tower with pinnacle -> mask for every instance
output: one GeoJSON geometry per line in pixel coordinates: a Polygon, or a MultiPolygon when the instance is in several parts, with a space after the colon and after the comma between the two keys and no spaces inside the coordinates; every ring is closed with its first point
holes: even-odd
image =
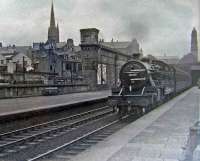
{"type": "Polygon", "coordinates": [[[193,55],[195,62],[198,62],[198,45],[197,34],[197,30],[194,28],[193,28],[191,36],[191,54],[193,55]]]}
{"type": "Polygon", "coordinates": [[[48,30],[48,42],[54,42],[58,43],[59,41],[59,28],[58,23],[56,27],[56,25],[54,11],[54,6],[52,1],[51,11],[50,20],[50,26],[48,30]]]}

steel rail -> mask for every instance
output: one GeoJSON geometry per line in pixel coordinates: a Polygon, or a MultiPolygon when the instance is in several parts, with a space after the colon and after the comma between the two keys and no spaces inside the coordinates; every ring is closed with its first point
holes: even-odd
{"type": "MultiPolygon", "coordinates": [[[[15,136],[7,139],[10,139],[15,138],[9,142],[8,140],[7,143],[0,145],[0,151],[2,151],[8,148],[16,146],[20,144],[20,145],[27,142],[33,141],[34,139],[44,137],[49,135],[52,134],[66,130],[71,130],[69,129],[85,124],[83,123],[87,123],[92,120],[95,120],[104,116],[112,113],[114,111],[110,110],[105,111],[105,108],[102,113],[102,111],[103,110],[99,110],[97,111],[101,111],[95,115],[89,116],[91,117],[84,118],[68,124],[56,127],[50,127],[52,128],[43,132],[40,132],[36,134],[31,134],[30,132],[29,136],[25,136],[25,138],[22,133],[22,138],[16,139],[15,136]]],[[[85,114],[82,116],[86,116],[85,114]]],[[[91,111],[90,114],[92,114],[91,111]]],[[[102,109],[104,108],[100,108],[102,109]]],[[[95,112],[97,112],[96,110],[95,112]]],[[[59,121],[58,123],[60,123],[59,121]]],[[[19,136],[20,138],[20,135],[19,136]]]]}
{"type": "Polygon", "coordinates": [[[54,149],[48,151],[48,152],[41,154],[34,158],[29,159],[26,161],[35,161],[39,159],[42,159],[47,156],[55,152],[67,147],[68,146],[76,142],[89,136],[106,128],[119,122],[121,121],[119,120],[115,120],[117,121],[114,121],[108,124],[93,131],[86,134],[71,141],[65,144],[54,149]]]}
{"type": "Polygon", "coordinates": [[[68,121],[74,119],[78,117],[84,116],[89,114],[103,110],[108,108],[108,106],[105,106],[103,107],[89,111],[78,114],[71,116],[55,120],[40,124],[34,125],[35,126],[31,126],[24,128],[20,129],[5,133],[1,134],[0,135],[0,141],[2,141],[1,138],[2,138],[15,135],[18,134],[29,131],[30,130],[38,129],[46,126],[53,126],[51,125],[56,124],[60,122],[68,121]]]}

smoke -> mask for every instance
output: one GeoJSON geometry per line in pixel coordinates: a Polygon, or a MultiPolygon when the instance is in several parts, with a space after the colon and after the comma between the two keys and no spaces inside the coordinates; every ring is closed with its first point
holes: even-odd
{"type": "Polygon", "coordinates": [[[134,20],[130,18],[129,20],[122,21],[122,24],[120,28],[119,34],[121,37],[125,37],[129,40],[136,39],[140,41],[141,42],[149,41],[148,40],[150,32],[150,28],[149,27],[144,21],[134,20]]]}
{"type": "MultiPolygon", "coordinates": [[[[113,37],[118,39],[121,40],[129,40],[136,39],[140,41],[141,42],[148,41],[150,31],[149,19],[145,18],[149,16],[145,15],[144,7],[144,3],[149,3],[145,1],[147,0],[133,1],[130,0],[118,1],[117,4],[115,0],[108,0],[110,1],[103,0],[99,5],[99,9],[100,9],[102,14],[107,18],[105,19],[111,19],[110,22],[114,22],[112,27],[112,31],[113,37]]],[[[106,27],[109,24],[105,24],[106,27]]]]}
{"type": "Polygon", "coordinates": [[[189,49],[190,41],[190,37],[192,16],[192,12],[191,1],[187,0],[183,2],[178,0],[168,1],[151,0],[151,1],[141,0],[134,3],[132,1],[128,1],[132,4],[128,4],[128,7],[123,6],[123,4],[113,4],[108,10],[113,14],[117,14],[118,18],[118,26],[113,29],[114,31],[113,33],[119,38],[129,40],[136,38],[140,42],[143,49],[145,53],[155,54],[158,55],[166,53],[168,55],[175,55],[179,56],[187,54],[189,49]],[[124,7],[127,10],[119,10],[124,7]],[[117,13],[120,12],[120,14],[117,13]]]}

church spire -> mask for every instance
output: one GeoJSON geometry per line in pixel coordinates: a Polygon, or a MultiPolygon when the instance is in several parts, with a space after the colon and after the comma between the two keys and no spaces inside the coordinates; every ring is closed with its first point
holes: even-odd
{"type": "Polygon", "coordinates": [[[59,31],[58,24],[56,27],[55,18],[54,11],[54,7],[53,0],[52,0],[51,13],[50,22],[50,26],[48,30],[48,41],[50,42],[54,42],[58,43],[59,41],[59,31]]]}
{"type": "Polygon", "coordinates": [[[57,29],[59,32],[59,24],[57,22],[57,29]]]}
{"type": "Polygon", "coordinates": [[[198,58],[198,45],[197,32],[196,28],[193,28],[191,36],[191,52],[193,56],[195,61],[199,61],[197,60],[198,58]]]}
{"type": "Polygon", "coordinates": [[[55,27],[55,22],[54,9],[54,5],[52,0],[51,12],[50,25],[50,27],[55,27]]]}

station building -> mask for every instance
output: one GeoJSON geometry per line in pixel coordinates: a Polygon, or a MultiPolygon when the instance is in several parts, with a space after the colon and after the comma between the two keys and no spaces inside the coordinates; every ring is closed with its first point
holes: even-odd
{"type": "Polygon", "coordinates": [[[134,58],[135,51],[136,53],[140,52],[139,43],[135,40],[131,42],[109,42],[99,41],[98,37],[99,31],[98,29],[94,28],[88,28],[86,29],[82,29],[80,30],[81,36],[81,45],[80,43],[82,60],[83,71],[83,75],[85,80],[91,87],[91,89],[106,88],[110,88],[114,86],[118,83],[119,79],[119,74],[121,66],[127,62],[134,58]]]}

